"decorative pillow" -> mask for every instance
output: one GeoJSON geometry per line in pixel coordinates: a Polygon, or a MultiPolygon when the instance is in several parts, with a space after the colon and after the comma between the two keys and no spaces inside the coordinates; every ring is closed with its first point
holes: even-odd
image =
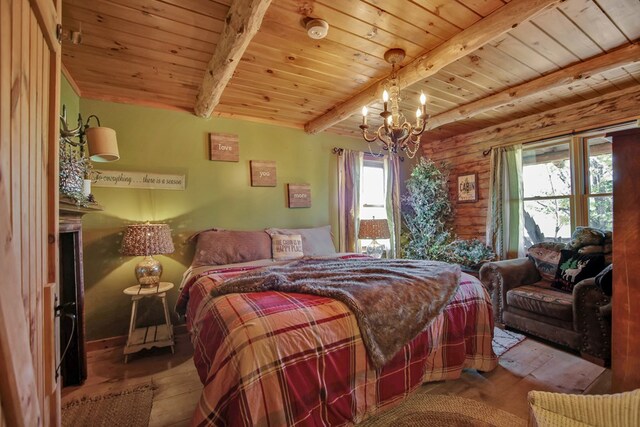
{"type": "Polygon", "coordinates": [[[565,292],[572,293],[574,285],[587,278],[595,277],[605,266],[603,254],[581,254],[571,250],[562,250],[558,268],[554,282],[552,283],[552,287],[558,290],[565,292]]]}
{"type": "Polygon", "coordinates": [[[596,286],[600,288],[605,295],[610,296],[612,295],[612,268],[614,267],[610,264],[602,270],[596,277],[595,280],[596,286]]]}
{"type": "Polygon", "coordinates": [[[288,229],[270,228],[265,231],[273,237],[275,235],[300,235],[302,239],[302,244],[304,256],[324,256],[337,254],[333,242],[331,232],[331,228],[328,224],[327,226],[313,228],[299,229],[288,229]]]}
{"type": "Polygon", "coordinates": [[[215,230],[208,230],[198,234],[195,253],[192,263],[192,267],[196,267],[204,265],[218,265],[231,264],[271,258],[271,240],[269,235],[263,231],[237,231],[215,230]]]}
{"type": "Polygon", "coordinates": [[[604,246],[600,245],[589,245],[581,247],[578,251],[579,253],[584,254],[599,254],[604,253],[604,246]]]}
{"type": "Polygon", "coordinates": [[[605,234],[602,230],[594,228],[588,227],[584,227],[578,226],[575,230],[572,235],[572,239],[570,245],[571,249],[578,249],[584,246],[593,245],[602,245],[604,242],[605,234]]]}
{"type": "Polygon", "coordinates": [[[273,256],[274,260],[281,260],[298,259],[304,257],[302,237],[299,235],[276,235],[271,235],[273,256]]]}
{"type": "Polygon", "coordinates": [[[542,279],[549,281],[554,281],[558,267],[560,256],[560,251],[566,246],[562,243],[546,242],[542,242],[532,245],[528,250],[528,256],[534,263],[542,279]]]}

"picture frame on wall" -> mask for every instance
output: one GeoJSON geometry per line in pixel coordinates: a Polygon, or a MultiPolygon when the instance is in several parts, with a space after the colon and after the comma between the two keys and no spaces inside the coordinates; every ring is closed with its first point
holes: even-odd
{"type": "Polygon", "coordinates": [[[277,185],[276,170],[276,161],[256,160],[250,160],[251,178],[251,186],[256,187],[274,187],[277,185]]]}
{"type": "Polygon", "coordinates": [[[288,200],[288,208],[307,208],[311,207],[311,186],[308,184],[296,184],[291,183],[287,184],[288,200]]]}
{"type": "Polygon", "coordinates": [[[457,181],[457,192],[458,194],[457,201],[462,203],[473,202],[477,202],[478,200],[477,177],[477,173],[470,173],[472,174],[459,175],[457,181]]]}
{"type": "Polygon", "coordinates": [[[209,136],[210,156],[210,160],[215,161],[235,162],[239,162],[239,140],[238,135],[233,134],[215,133],[210,133],[209,136]]]}

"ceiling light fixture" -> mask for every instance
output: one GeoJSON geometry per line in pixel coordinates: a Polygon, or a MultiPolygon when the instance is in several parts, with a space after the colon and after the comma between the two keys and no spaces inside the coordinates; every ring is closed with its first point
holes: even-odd
{"type": "Polygon", "coordinates": [[[405,56],[404,49],[395,48],[387,51],[384,56],[385,60],[392,65],[392,73],[384,84],[383,98],[383,110],[380,114],[383,120],[376,133],[372,135],[368,134],[367,116],[368,112],[367,105],[362,108],[363,121],[360,126],[363,138],[370,144],[376,141],[380,148],[395,154],[403,152],[410,158],[414,158],[419,148],[421,136],[425,132],[428,116],[426,112],[426,97],[423,92],[419,98],[420,106],[416,111],[416,122],[414,126],[406,120],[399,107],[399,103],[401,99],[399,81],[397,74],[396,65],[401,63],[405,56]]]}

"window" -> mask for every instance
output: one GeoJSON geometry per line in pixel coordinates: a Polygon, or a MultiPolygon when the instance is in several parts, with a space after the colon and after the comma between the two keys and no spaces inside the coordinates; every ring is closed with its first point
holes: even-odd
{"type": "Polygon", "coordinates": [[[584,138],[576,137],[545,143],[534,143],[523,149],[522,161],[523,180],[524,230],[525,248],[542,241],[568,242],[576,226],[590,226],[610,230],[612,226],[612,161],[610,141],[602,136],[593,136],[584,138]]]}
{"type": "MultiPolygon", "coordinates": [[[[365,158],[363,165],[360,181],[360,212],[359,219],[382,219],[387,218],[386,201],[386,180],[383,161],[378,159],[371,159],[365,158]]],[[[390,239],[378,239],[377,242],[383,245],[388,249],[390,246],[390,239]]],[[[372,240],[364,239],[359,242],[360,247],[366,247],[372,240]]]]}

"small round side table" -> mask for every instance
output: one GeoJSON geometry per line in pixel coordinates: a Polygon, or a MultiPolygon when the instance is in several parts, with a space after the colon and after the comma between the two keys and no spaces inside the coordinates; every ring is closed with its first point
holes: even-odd
{"type": "Polygon", "coordinates": [[[175,284],[168,282],[160,282],[157,286],[149,287],[142,287],[139,285],[129,287],[124,290],[124,294],[131,296],[132,303],[132,307],[129,331],[127,342],[124,349],[125,363],[127,363],[129,354],[137,352],[143,349],[149,349],[155,347],[163,347],[170,346],[173,354],[174,352],[174,338],[173,331],[166,299],[166,292],[173,288],[175,284]],[[136,328],[138,302],[146,297],[153,298],[160,298],[163,307],[165,323],[146,327],[136,328]]]}

